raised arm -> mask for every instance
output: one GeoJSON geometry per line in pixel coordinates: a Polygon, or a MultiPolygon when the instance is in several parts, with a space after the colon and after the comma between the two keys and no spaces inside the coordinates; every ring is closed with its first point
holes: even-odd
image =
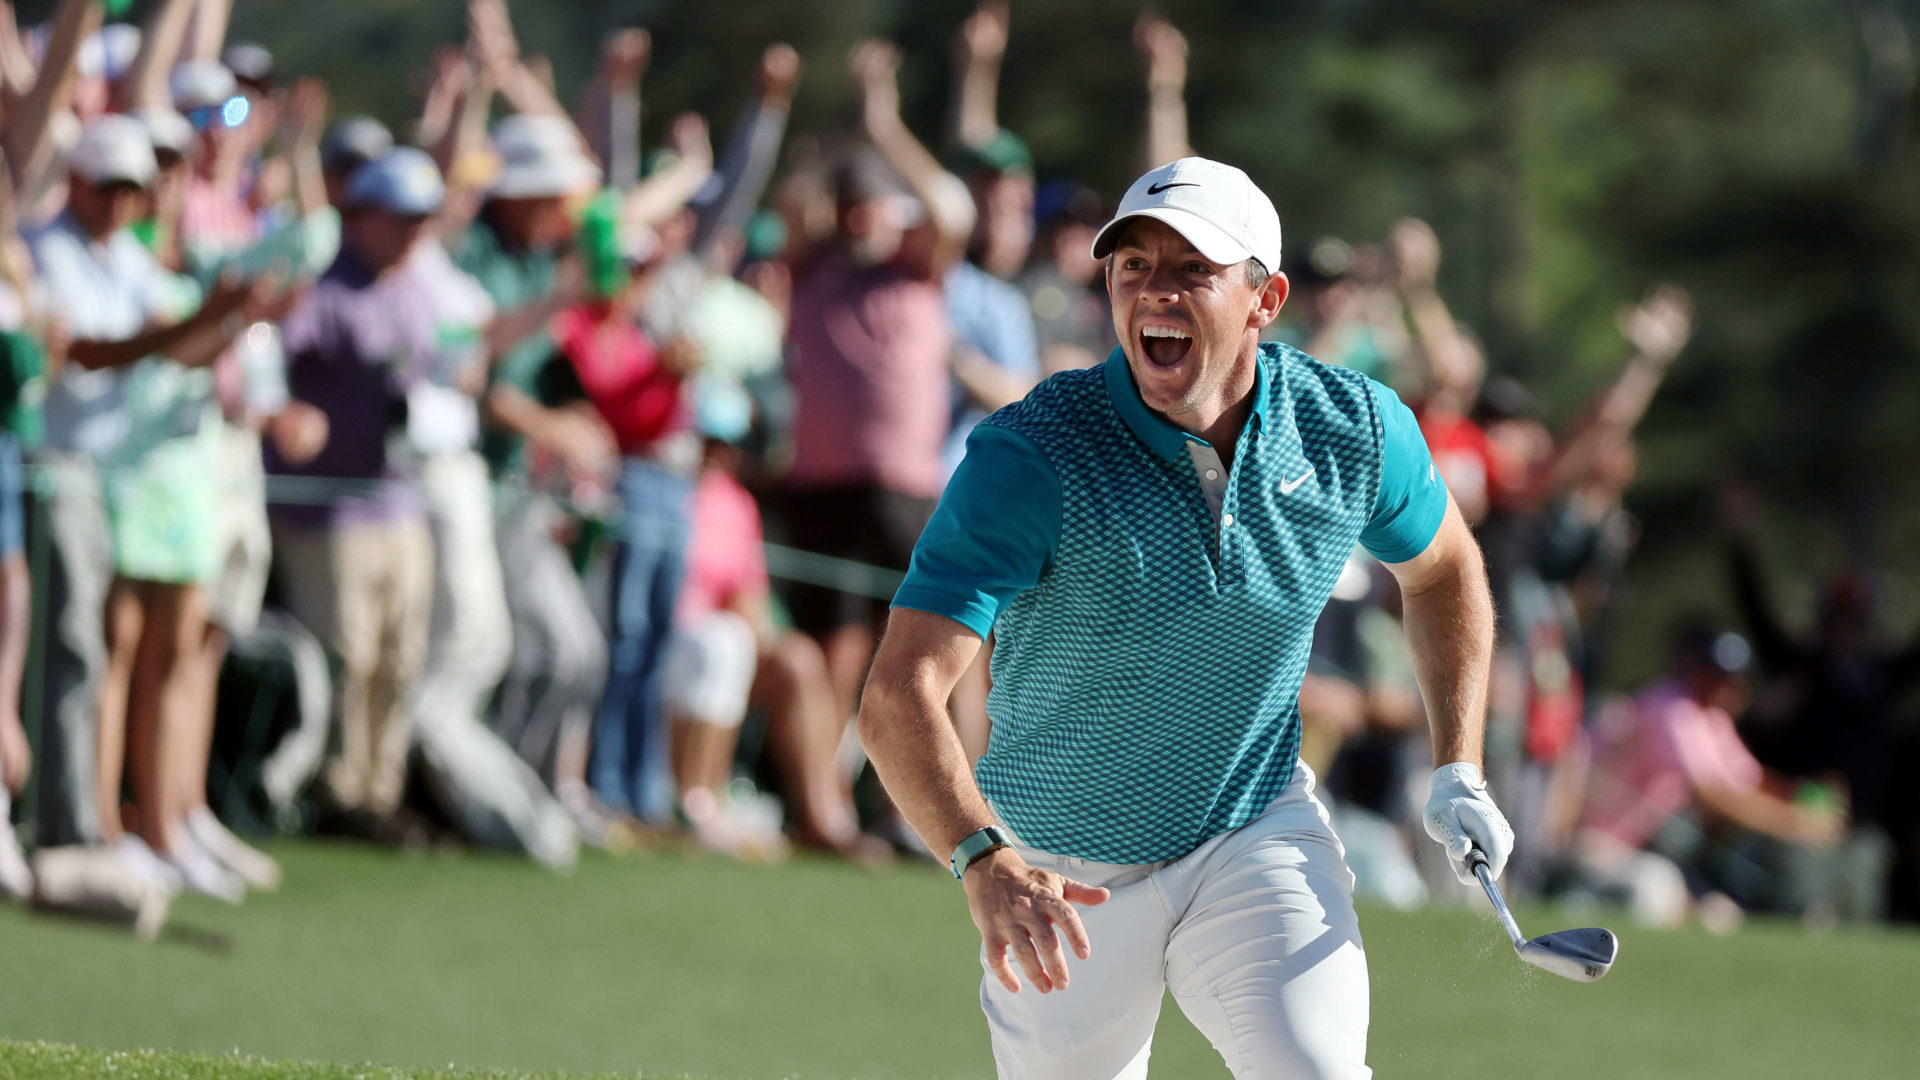
{"type": "Polygon", "coordinates": [[[608,187],[625,191],[638,182],[640,173],[640,85],[651,54],[651,39],[646,29],[628,28],[615,31],[603,45],[600,63],[595,78],[584,93],[579,124],[594,151],[606,163],[608,187]]]}
{"type": "Polygon", "coordinates": [[[1433,229],[1425,222],[1411,216],[1394,223],[1389,241],[1398,271],[1397,284],[1412,327],[1414,340],[1427,366],[1428,392],[1435,387],[1458,387],[1476,384],[1482,373],[1472,368],[1478,361],[1476,352],[1462,347],[1462,333],[1437,289],[1437,273],[1441,258],[1441,245],[1433,229]]]}
{"type": "Polygon", "coordinates": [[[34,81],[36,66],[27,51],[20,35],[14,6],[4,0],[0,0],[0,104],[4,104],[6,112],[9,116],[31,90],[34,81]]]}
{"type": "Polygon", "coordinates": [[[452,135],[458,112],[473,81],[473,68],[465,51],[455,45],[443,45],[435,50],[432,65],[432,75],[422,99],[420,115],[413,125],[413,142],[428,151],[445,172],[449,164],[445,152],[452,135]]]}
{"type": "Polygon", "coordinates": [[[559,116],[572,124],[573,120],[545,80],[530,67],[521,53],[504,0],[471,0],[468,14],[470,35],[479,55],[493,75],[500,93],[516,111],[529,114],[559,116]]]}
{"type": "Polygon", "coordinates": [[[200,0],[193,15],[189,39],[186,43],[186,54],[179,59],[211,62],[219,59],[222,46],[225,40],[231,16],[232,0],[200,0]]]}
{"type": "Polygon", "coordinates": [[[296,205],[303,218],[327,207],[328,203],[319,147],[330,113],[330,97],[325,83],[316,77],[307,76],[297,80],[291,90],[280,118],[277,142],[281,154],[286,157],[292,170],[296,205]]]}
{"type": "Polygon", "coordinates": [[[701,210],[692,249],[703,258],[710,253],[716,239],[731,231],[741,229],[763,198],[777,161],[787,124],[793,92],[803,66],[796,50],[784,43],[775,43],[764,51],[758,71],[759,94],[737,122],[719,166],[721,189],[719,196],[701,210]]]}
{"type": "Polygon", "coordinates": [[[1188,43],[1178,29],[1154,10],[1143,12],[1135,27],[1135,41],[1145,65],[1148,95],[1144,168],[1149,170],[1193,154],[1189,140],[1187,107],[1184,92],[1187,75],[1188,43]]]}
{"type": "Polygon", "coordinates": [[[1549,493],[1569,490],[1586,476],[1608,440],[1628,434],[1639,424],[1672,364],[1691,337],[1694,310],[1688,293],[1677,285],[1667,284],[1652,288],[1639,304],[1624,305],[1616,321],[1635,351],[1612,384],[1595,396],[1560,436],[1556,455],[1543,480],[1549,493]]]}
{"type": "Polygon", "coordinates": [[[623,205],[624,224],[629,229],[650,228],[663,222],[684,207],[712,175],[713,159],[706,121],[696,113],[684,113],[674,119],[666,144],[675,156],[673,162],[635,187],[625,198],[623,205]]]}
{"type": "Polygon", "coordinates": [[[64,108],[72,93],[81,45],[100,27],[104,10],[98,0],[63,0],[56,13],[51,37],[31,90],[7,125],[4,144],[16,189],[33,194],[29,181],[48,171],[52,165],[51,120],[55,113],[64,108]]]}
{"type": "Polygon", "coordinates": [[[121,101],[126,109],[155,108],[173,109],[168,83],[169,74],[181,58],[189,28],[198,7],[198,0],[166,0],[153,13],[143,31],[139,50],[119,85],[121,101]]]}
{"type": "Polygon", "coordinates": [[[999,127],[997,112],[997,87],[1009,33],[1009,10],[1005,0],[983,0],[976,11],[963,23],[955,42],[954,72],[955,80],[950,121],[949,142],[955,147],[981,147],[993,139],[999,127]]]}
{"type": "Polygon", "coordinates": [[[936,278],[963,255],[973,225],[974,209],[963,182],[944,170],[932,154],[913,135],[901,117],[897,73],[902,58],[899,49],[890,43],[869,39],[856,43],[849,58],[850,70],[859,93],[863,133],[887,163],[900,175],[925,209],[935,234],[923,264],[911,268],[922,277],[936,278]]]}

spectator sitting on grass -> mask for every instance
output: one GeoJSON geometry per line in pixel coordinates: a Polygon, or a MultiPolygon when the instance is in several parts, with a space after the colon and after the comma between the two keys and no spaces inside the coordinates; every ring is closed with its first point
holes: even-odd
{"type": "MultiPolygon", "coordinates": [[[[1697,867],[1684,868],[1662,852],[1662,830],[1684,815],[1698,813],[1708,825],[1727,824],[1769,841],[1772,854],[1831,847],[1846,834],[1845,807],[1822,801],[1801,802],[1782,792],[1791,790],[1756,761],[1735,727],[1734,716],[1746,709],[1751,649],[1739,635],[1717,631],[1706,621],[1691,621],[1675,633],[1671,674],[1648,687],[1630,703],[1608,710],[1595,734],[1597,745],[1587,801],[1571,850],[1579,882],[1601,895],[1627,904],[1638,920],[1653,925],[1680,925],[1692,908],[1692,892],[1709,892],[1697,867]]],[[[1701,917],[1711,920],[1730,911],[1724,895],[1705,902],[1701,917]]]]}
{"type": "Polygon", "coordinates": [[[860,834],[850,787],[834,761],[846,727],[846,717],[837,710],[823,654],[814,639],[774,623],[758,507],[736,476],[743,456],[737,446],[750,429],[752,402],[739,386],[709,375],[700,377],[695,390],[696,423],[704,441],[703,463],[693,498],[692,536],[674,640],[668,651],[663,679],[673,728],[673,756],[682,809],[699,842],[734,855],[766,857],[784,848],[743,821],[726,803],[725,785],[730,776],[739,728],[749,709],[765,711],[767,749],[785,795],[792,836],[801,846],[852,858],[875,860],[891,855],[885,842],[860,834]]]}

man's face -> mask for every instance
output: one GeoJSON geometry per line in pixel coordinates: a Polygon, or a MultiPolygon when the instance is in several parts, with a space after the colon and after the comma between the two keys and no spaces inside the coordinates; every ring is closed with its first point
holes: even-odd
{"type": "Polygon", "coordinates": [[[176,151],[156,149],[156,158],[159,168],[152,186],[153,202],[153,213],[157,216],[162,216],[179,208],[191,176],[191,163],[176,151]]]}
{"type": "Polygon", "coordinates": [[[1221,401],[1231,380],[1253,363],[1259,332],[1276,317],[1288,291],[1285,275],[1273,274],[1262,288],[1249,284],[1243,264],[1223,265],[1209,261],[1175,229],[1157,220],[1140,217],[1129,224],[1115,246],[1108,278],[1114,325],[1142,399],[1148,407],[1174,420],[1221,401]]]}
{"type": "Polygon", "coordinates": [[[837,209],[838,225],[844,246],[855,262],[865,265],[878,265],[894,258],[899,252],[907,230],[899,198],[880,196],[863,200],[842,202],[837,209]]]}
{"type": "Polygon", "coordinates": [[[406,259],[423,234],[429,218],[425,216],[402,216],[389,211],[369,208],[354,211],[346,224],[347,239],[357,257],[376,273],[397,265],[406,259]]]}
{"type": "Polygon", "coordinates": [[[498,198],[493,201],[495,218],[510,244],[521,249],[542,251],[557,250],[572,241],[574,225],[567,211],[567,200],[563,195],[517,198],[498,198]]]}
{"type": "Polygon", "coordinates": [[[75,220],[95,239],[103,239],[135,222],[146,211],[147,201],[145,189],[130,181],[111,181],[100,184],[91,183],[75,175],[69,186],[68,206],[75,220]]]}
{"type": "Polygon", "coordinates": [[[1032,246],[1035,225],[1033,214],[1035,191],[1032,176],[1019,172],[977,174],[971,178],[969,186],[978,210],[972,249],[989,271],[1006,277],[1016,273],[1024,266],[1032,246]]]}

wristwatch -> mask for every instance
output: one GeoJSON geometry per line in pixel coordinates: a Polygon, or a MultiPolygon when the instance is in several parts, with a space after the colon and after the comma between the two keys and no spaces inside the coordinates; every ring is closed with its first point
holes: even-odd
{"type": "Polygon", "coordinates": [[[957,880],[962,879],[966,868],[983,856],[997,849],[1011,846],[1009,841],[1000,828],[989,826],[979,830],[962,840],[954,851],[950,861],[953,875],[957,880]]]}

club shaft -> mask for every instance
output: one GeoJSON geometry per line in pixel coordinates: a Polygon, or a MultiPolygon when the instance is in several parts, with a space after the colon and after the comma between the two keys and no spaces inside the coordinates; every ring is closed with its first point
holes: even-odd
{"type": "Polygon", "coordinates": [[[1490,870],[1484,861],[1475,860],[1473,869],[1503,926],[1509,935],[1516,949],[1526,941],[1517,925],[1493,879],[1490,870]]]}

